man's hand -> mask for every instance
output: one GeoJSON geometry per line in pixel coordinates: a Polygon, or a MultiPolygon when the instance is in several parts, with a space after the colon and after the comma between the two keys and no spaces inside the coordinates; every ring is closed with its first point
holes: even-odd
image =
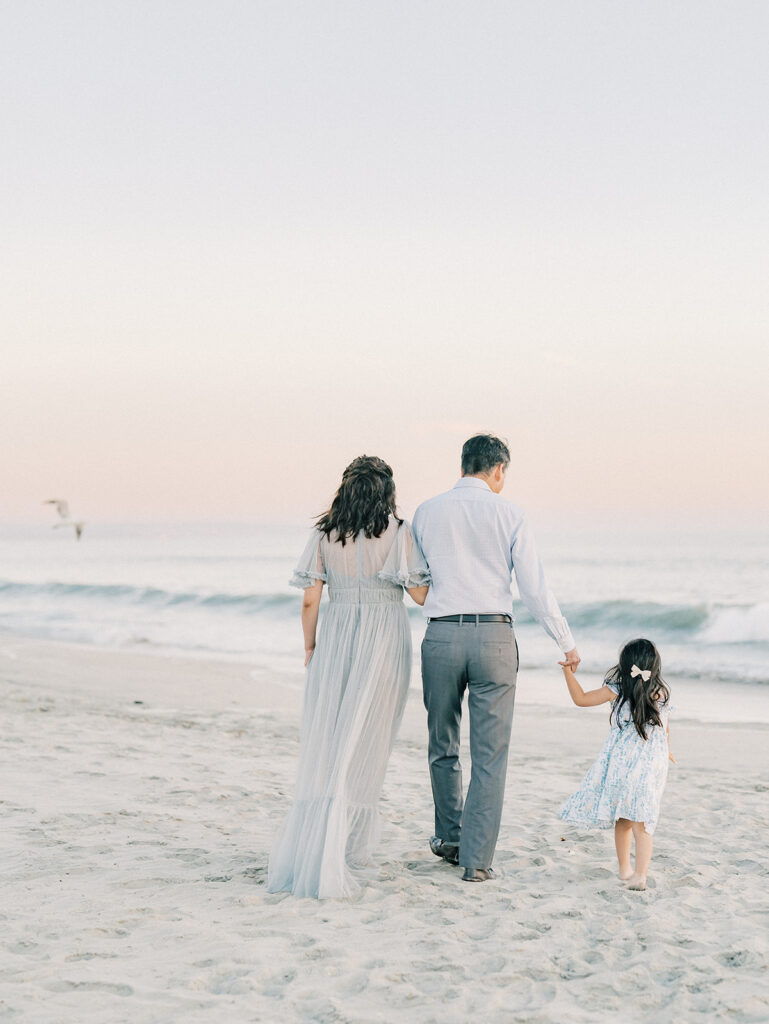
{"type": "Polygon", "coordinates": [[[577,648],[575,647],[564,655],[564,661],[560,661],[559,665],[570,668],[572,672],[576,672],[576,670],[581,661],[577,648]]]}

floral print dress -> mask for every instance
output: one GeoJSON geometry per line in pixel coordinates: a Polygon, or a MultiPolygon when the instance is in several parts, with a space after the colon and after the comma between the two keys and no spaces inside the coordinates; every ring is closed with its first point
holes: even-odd
{"type": "MultiPolygon", "coordinates": [[[[659,704],[662,726],[647,726],[647,740],[641,737],[632,722],[628,705],[623,705],[618,722],[616,712],[611,715],[611,728],[600,754],[586,774],[579,789],[562,804],[559,817],[580,828],[612,828],[619,818],[643,823],[646,833],[653,834],[658,820],[661,800],[668,774],[669,750],[666,732],[671,705],[659,704]]],[[[617,687],[609,682],[605,684],[617,694],[617,687]]]]}

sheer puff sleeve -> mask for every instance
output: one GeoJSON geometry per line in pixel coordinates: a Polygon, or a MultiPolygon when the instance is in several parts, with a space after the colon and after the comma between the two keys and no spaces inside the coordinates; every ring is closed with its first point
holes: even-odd
{"type": "Polygon", "coordinates": [[[328,581],[321,549],[321,541],[324,533],[314,528],[289,582],[291,586],[301,589],[306,589],[313,586],[317,580],[328,581]]]}
{"type": "Polygon", "coordinates": [[[428,585],[431,581],[429,569],[409,523],[404,520],[400,525],[393,543],[382,568],[377,575],[381,580],[408,588],[428,585]]]}

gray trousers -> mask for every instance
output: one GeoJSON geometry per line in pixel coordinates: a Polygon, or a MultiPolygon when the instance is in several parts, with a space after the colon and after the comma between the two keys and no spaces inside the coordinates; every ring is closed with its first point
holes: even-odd
{"type": "Polygon", "coordinates": [[[491,867],[501,820],[518,664],[518,650],[512,623],[452,623],[430,620],[422,645],[422,673],[424,702],[427,710],[429,736],[428,755],[435,811],[435,835],[446,842],[459,845],[459,863],[464,867],[485,869],[491,867]],[[462,770],[459,757],[462,699],[467,688],[470,723],[471,778],[466,802],[463,802],[462,770]]]}

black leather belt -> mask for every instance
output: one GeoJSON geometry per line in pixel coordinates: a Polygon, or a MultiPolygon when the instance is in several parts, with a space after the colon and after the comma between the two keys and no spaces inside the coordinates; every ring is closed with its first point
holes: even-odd
{"type": "Polygon", "coordinates": [[[494,622],[512,623],[512,619],[510,615],[504,614],[474,614],[464,613],[460,615],[452,615],[436,617],[431,617],[428,622],[448,622],[462,624],[470,624],[494,622]]]}

